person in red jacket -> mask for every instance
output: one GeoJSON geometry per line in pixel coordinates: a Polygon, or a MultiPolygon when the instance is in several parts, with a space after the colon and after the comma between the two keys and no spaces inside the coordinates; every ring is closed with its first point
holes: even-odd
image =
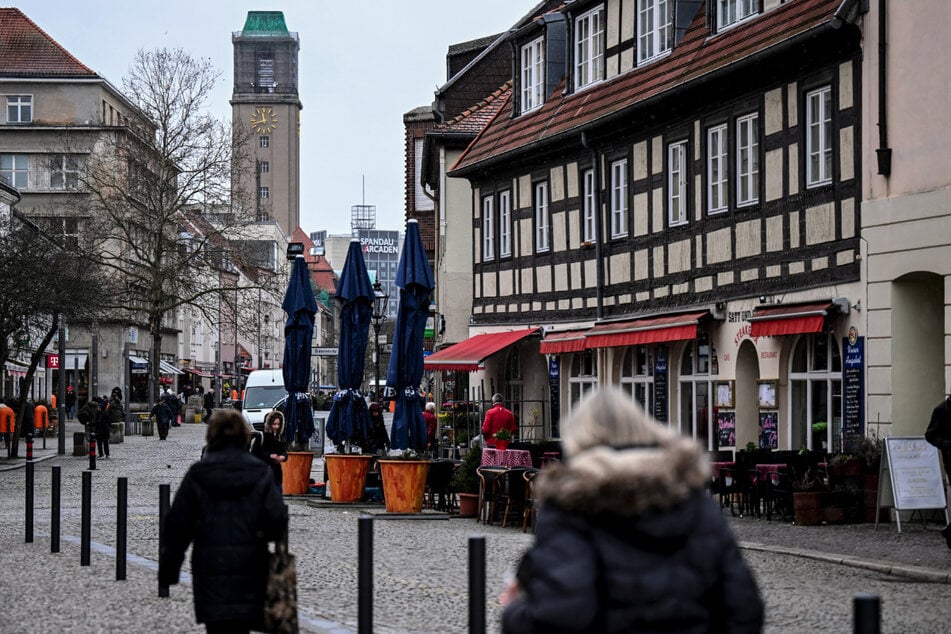
{"type": "Polygon", "coordinates": [[[495,435],[498,431],[504,428],[510,431],[514,437],[516,430],[516,425],[513,413],[502,405],[503,399],[501,394],[495,393],[492,398],[493,405],[486,413],[482,427],[483,442],[490,447],[495,447],[496,442],[495,435]]]}

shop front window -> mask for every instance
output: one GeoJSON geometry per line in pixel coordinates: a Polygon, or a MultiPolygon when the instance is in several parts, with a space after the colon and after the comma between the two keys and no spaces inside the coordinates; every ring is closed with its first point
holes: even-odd
{"type": "Polygon", "coordinates": [[[790,363],[790,395],[793,450],[806,447],[812,450],[833,453],[841,452],[842,443],[842,366],[840,352],[836,339],[831,333],[802,336],[796,344],[790,363]]]}
{"type": "Polygon", "coordinates": [[[711,450],[716,449],[717,435],[713,433],[715,413],[712,400],[713,388],[711,375],[715,372],[716,351],[707,333],[701,333],[696,340],[688,342],[684,350],[680,367],[680,433],[693,438],[711,450]]]}
{"type": "Polygon", "coordinates": [[[654,357],[652,346],[641,345],[629,347],[626,351],[622,362],[621,375],[621,388],[627,393],[648,412],[653,411],[653,379],[654,357]]]}
{"type": "Polygon", "coordinates": [[[573,411],[581,399],[588,393],[594,391],[597,387],[597,361],[593,350],[585,350],[573,355],[569,380],[569,412],[573,411]]]}

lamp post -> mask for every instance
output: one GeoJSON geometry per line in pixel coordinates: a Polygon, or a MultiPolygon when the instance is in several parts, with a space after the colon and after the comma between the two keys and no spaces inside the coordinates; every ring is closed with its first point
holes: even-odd
{"type": "Polygon", "coordinates": [[[388,300],[389,296],[383,291],[381,283],[378,279],[373,285],[374,297],[372,318],[375,340],[375,393],[374,400],[380,403],[380,357],[381,355],[379,334],[382,324],[386,321],[388,300]]]}

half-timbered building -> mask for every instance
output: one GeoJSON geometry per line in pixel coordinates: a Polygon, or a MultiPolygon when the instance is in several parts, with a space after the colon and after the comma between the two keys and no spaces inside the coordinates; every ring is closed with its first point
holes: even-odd
{"type": "Polygon", "coordinates": [[[843,371],[861,288],[860,163],[862,77],[861,2],[844,0],[577,0],[544,13],[508,35],[517,57],[503,107],[449,171],[471,183],[472,309],[469,340],[428,357],[427,368],[475,371],[472,382],[505,392],[510,401],[544,399],[543,435],[558,438],[558,417],[599,384],[620,385],[664,422],[714,449],[746,446],[835,450],[864,433],[862,378],[843,371]]]}

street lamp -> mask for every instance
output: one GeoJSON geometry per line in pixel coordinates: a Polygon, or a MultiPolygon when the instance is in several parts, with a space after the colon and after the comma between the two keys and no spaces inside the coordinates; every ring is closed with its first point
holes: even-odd
{"type": "Polygon", "coordinates": [[[387,308],[389,296],[383,291],[381,283],[378,279],[373,285],[374,297],[372,318],[375,340],[375,393],[374,400],[380,403],[380,358],[381,354],[379,333],[382,325],[386,320],[387,314],[387,308]]]}

